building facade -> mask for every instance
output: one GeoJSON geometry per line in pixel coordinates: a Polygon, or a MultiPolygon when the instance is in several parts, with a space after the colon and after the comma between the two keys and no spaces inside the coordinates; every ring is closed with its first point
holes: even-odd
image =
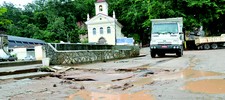
{"type": "Polygon", "coordinates": [[[97,0],[95,4],[95,8],[96,16],[95,16],[90,19],[88,14],[87,19],[88,20],[84,23],[87,25],[88,33],[88,42],[90,43],[107,44],[112,45],[116,45],[116,39],[124,37],[124,36],[121,32],[122,27],[123,27],[117,20],[115,14],[115,12],[113,12],[113,17],[109,16],[108,15],[108,3],[104,0],[97,0]]]}

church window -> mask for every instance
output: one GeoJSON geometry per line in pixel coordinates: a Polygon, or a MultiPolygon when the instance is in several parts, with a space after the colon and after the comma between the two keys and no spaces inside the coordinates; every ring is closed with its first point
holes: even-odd
{"type": "Polygon", "coordinates": [[[103,34],[103,28],[101,26],[100,30],[100,34],[103,34]]]}
{"type": "Polygon", "coordinates": [[[99,11],[103,11],[103,8],[101,4],[99,7],[99,11]]]}
{"type": "Polygon", "coordinates": [[[107,27],[107,32],[108,34],[112,32],[111,31],[110,27],[107,27]]]}
{"type": "Polygon", "coordinates": [[[96,35],[96,28],[93,28],[93,35],[96,35]]]}

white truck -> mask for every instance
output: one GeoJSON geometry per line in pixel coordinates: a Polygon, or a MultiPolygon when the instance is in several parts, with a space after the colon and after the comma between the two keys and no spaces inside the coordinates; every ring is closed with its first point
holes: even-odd
{"type": "Polygon", "coordinates": [[[184,40],[183,27],[183,18],[181,17],[176,17],[178,18],[174,18],[156,19],[151,19],[152,27],[151,33],[150,48],[150,53],[152,58],[155,58],[157,54],[160,57],[165,56],[166,53],[174,53],[179,57],[181,57],[183,54],[183,44],[184,40]]]}

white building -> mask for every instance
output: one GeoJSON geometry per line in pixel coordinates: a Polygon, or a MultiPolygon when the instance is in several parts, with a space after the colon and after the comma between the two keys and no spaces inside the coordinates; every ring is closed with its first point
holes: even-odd
{"type": "Polygon", "coordinates": [[[95,4],[95,8],[96,16],[90,19],[88,14],[87,19],[88,20],[84,23],[87,25],[88,31],[88,42],[91,43],[107,44],[111,45],[115,45],[116,43],[116,39],[124,37],[124,36],[121,32],[122,26],[117,20],[115,14],[115,12],[113,12],[113,17],[108,16],[108,3],[104,0],[97,0],[97,2],[95,4]]]}

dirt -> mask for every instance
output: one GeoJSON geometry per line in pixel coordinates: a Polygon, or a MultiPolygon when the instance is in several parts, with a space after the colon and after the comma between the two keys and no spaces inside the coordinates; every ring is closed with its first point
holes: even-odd
{"type": "Polygon", "coordinates": [[[133,93],[126,94],[120,93],[122,94],[112,93],[105,93],[93,92],[87,91],[83,90],[85,91],[80,91],[76,93],[69,96],[66,100],[75,100],[81,98],[83,98],[85,100],[155,100],[153,96],[149,94],[146,94],[146,91],[141,91],[133,93]]]}
{"type": "Polygon", "coordinates": [[[182,73],[185,79],[186,78],[197,78],[201,77],[214,76],[220,76],[225,74],[221,73],[213,72],[206,71],[202,71],[190,69],[188,69],[190,68],[186,69],[183,71],[182,72],[182,73]]]}
{"type": "MultiPolygon", "coordinates": [[[[34,99],[40,100],[47,99],[62,100],[60,99],[73,100],[142,100],[191,100],[200,99],[201,100],[207,98],[214,100],[215,99],[221,99],[225,98],[224,93],[225,95],[225,75],[224,73],[225,69],[223,65],[225,65],[223,59],[225,55],[225,53],[223,50],[219,50],[217,54],[215,51],[185,51],[184,57],[169,57],[155,58],[153,59],[149,56],[119,61],[117,63],[111,62],[89,65],[76,66],[75,65],[73,69],[62,72],[55,73],[50,77],[45,77],[26,80],[16,80],[0,81],[0,99],[4,100],[7,99],[15,100],[19,99],[23,99],[27,100],[34,99]],[[129,62],[142,63],[144,64],[141,66],[130,67],[132,63],[129,62]],[[215,59],[209,57],[213,56],[215,58],[219,54],[224,56],[220,57],[222,59],[215,59]]],[[[150,52],[147,50],[148,54],[150,52]]]]}
{"type": "Polygon", "coordinates": [[[202,93],[215,94],[225,94],[225,79],[206,79],[208,80],[204,80],[194,81],[188,82],[184,88],[186,90],[188,90],[192,92],[198,93],[202,93]]]}

